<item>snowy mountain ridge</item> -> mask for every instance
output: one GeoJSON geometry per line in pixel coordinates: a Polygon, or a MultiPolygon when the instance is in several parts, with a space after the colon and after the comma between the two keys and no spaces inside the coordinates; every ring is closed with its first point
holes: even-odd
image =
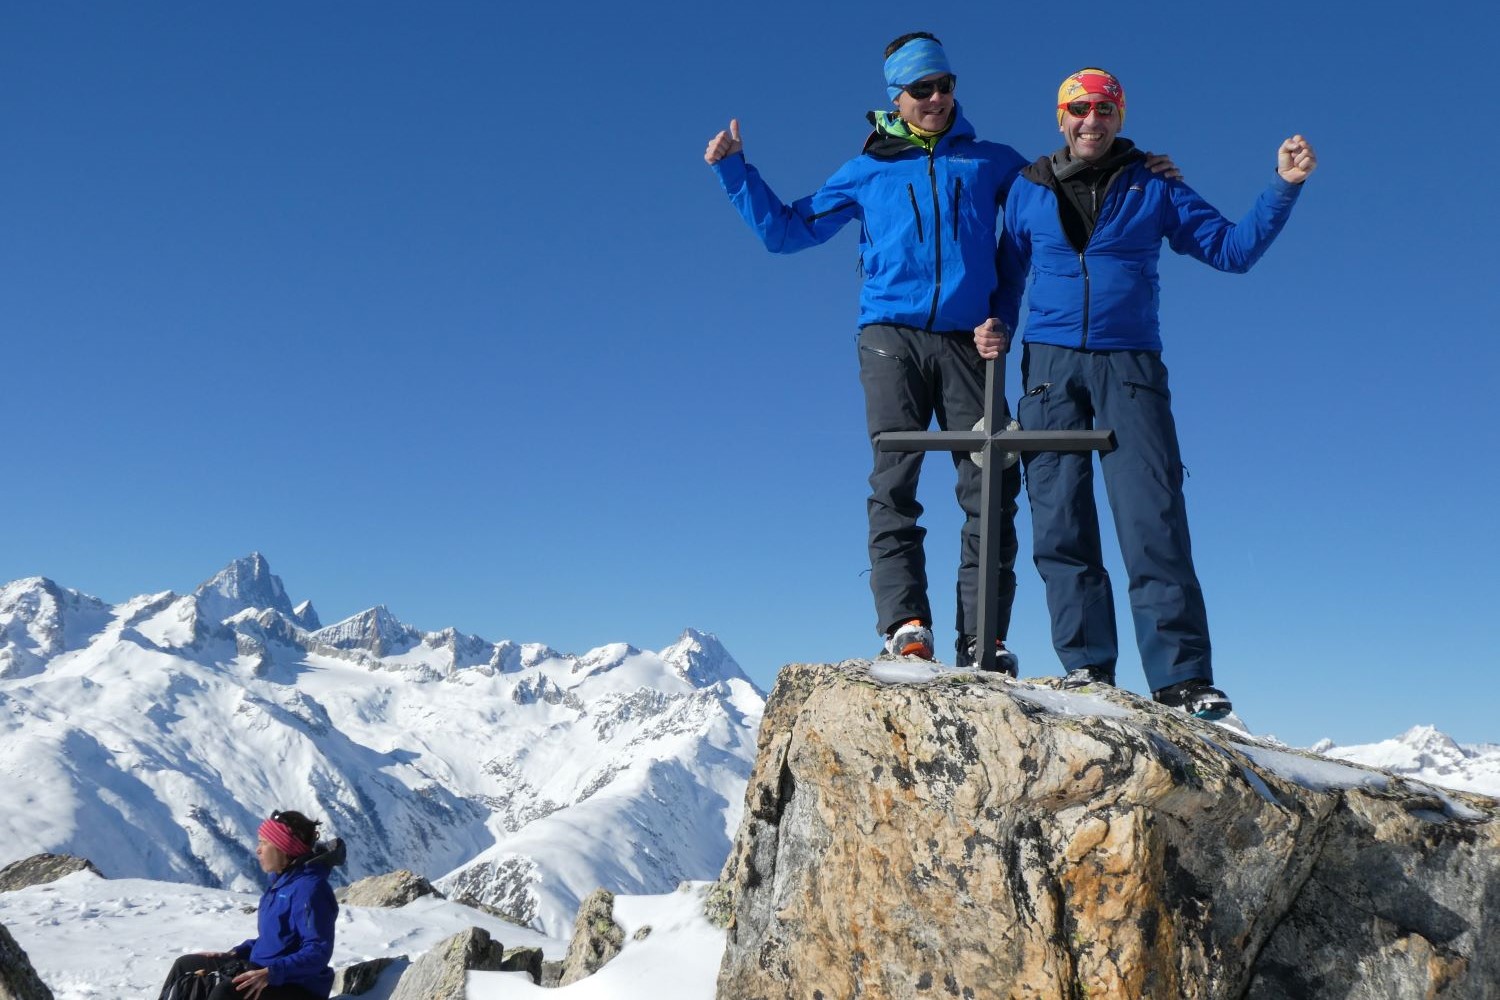
{"type": "Polygon", "coordinates": [[[1500,744],[1463,745],[1431,726],[1415,726],[1398,737],[1372,744],[1337,746],[1329,740],[1323,740],[1309,748],[1312,752],[1374,767],[1441,786],[1500,798],[1500,744]]]}
{"type": "Polygon", "coordinates": [[[44,850],[86,856],[111,877],[141,877],[247,891],[261,883],[251,850],[257,823],[272,808],[296,808],[323,819],[350,844],[349,878],[408,867],[557,937],[567,935],[578,900],[598,886],[639,894],[669,891],[683,880],[716,878],[738,823],[764,698],[714,636],[691,629],[659,654],[619,643],[571,656],[538,644],[495,643],[453,630],[419,632],[382,605],[321,628],[309,601],[295,607],[259,553],[236,561],[189,594],[151,593],[113,606],[38,576],[0,586],[0,864],[44,850]]]}

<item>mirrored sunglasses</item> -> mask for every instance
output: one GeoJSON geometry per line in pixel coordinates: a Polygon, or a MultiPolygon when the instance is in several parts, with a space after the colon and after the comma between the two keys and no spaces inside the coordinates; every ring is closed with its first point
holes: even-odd
{"type": "Polygon", "coordinates": [[[1079,100],[1059,105],[1059,109],[1065,109],[1072,117],[1082,119],[1088,117],[1091,111],[1096,113],[1102,117],[1112,117],[1118,113],[1118,104],[1112,100],[1103,100],[1095,101],[1079,100]]]}

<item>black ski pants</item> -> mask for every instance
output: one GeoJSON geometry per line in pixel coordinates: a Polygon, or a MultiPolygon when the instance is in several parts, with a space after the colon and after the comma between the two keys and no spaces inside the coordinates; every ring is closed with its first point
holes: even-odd
{"type": "MultiPolygon", "coordinates": [[[[942,430],[969,430],[983,418],[984,363],[973,344],[973,331],[927,332],[910,327],[880,324],[862,327],[857,344],[871,446],[878,434],[890,431],[927,431],[934,420],[942,430]]],[[[868,503],[870,576],[880,634],[913,617],[932,624],[923,544],[926,530],[918,524],[923,509],[916,496],[923,454],[874,451],[868,503]]],[[[957,584],[956,629],[960,637],[976,634],[981,491],[981,472],[965,453],[952,456],[958,475],[955,495],[964,514],[957,584]]],[[[1019,469],[1012,467],[1003,474],[1004,517],[999,587],[998,638],[1006,638],[1015,588],[1014,564],[1017,550],[1014,519],[1020,487],[1019,469]]]]}

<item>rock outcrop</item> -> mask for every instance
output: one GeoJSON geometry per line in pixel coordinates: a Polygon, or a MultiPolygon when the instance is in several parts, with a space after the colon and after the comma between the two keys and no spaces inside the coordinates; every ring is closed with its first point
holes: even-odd
{"type": "Polygon", "coordinates": [[[396,988],[391,995],[391,1000],[464,1000],[466,978],[469,971],[501,971],[505,951],[499,941],[493,941],[485,929],[474,927],[448,938],[422,956],[404,972],[396,988]]]}
{"type": "Polygon", "coordinates": [[[1383,1000],[1394,997],[1492,998],[1500,992],[1500,803],[1283,748],[1169,711],[1119,689],[1095,687],[1078,694],[1008,678],[853,661],[784,668],[768,701],[743,822],[722,879],[734,892],[732,921],[718,985],[718,999],[888,997],[1058,998],[1207,998],[1383,1000]]]}
{"type": "Polygon", "coordinates": [[[521,947],[506,950],[501,965],[501,971],[518,971],[527,973],[535,984],[542,985],[543,981],[545,960],[542,949],[535,947],[521,947]]]}
{"type": "Polygon", "coordinates": [[[86,859],[64,854],[42,853],[12,862],[0,870],[0,892],[17,890],[31,886],[49,883],[78,871],[89,871],[103,878],[99,869],[86,859]]]}
{"type": "Polygon", "coordinates": [[[598,889],[587,897],[580,906],[575,923],[575,930],[564,960],[559,985],[564,986],[590,976],[619,953],[623,949],[624,932],[613,919],[614,895],[606,890],[598,889]]]}
{"type": "Polygon", "coordinates": [[[403,972],[410,964],[404,955],[399,957],[383,957],[357,963],[336,969],[332,989],[332,996],[356,996],[368,992],[377,985],[381,977],[391,966],[399,964],[403,972]]]}
{"type": "Polygon", "coordinates": [[[54,1000],[54,995],[36,973],[27,955],[4,926],[0,924],[0,1000],[54,1000]]]}
{"type": "Polygon", "coordinates": [[[372,876],[354,882],[338,892],[340,902],[349,905],[392,908],[403,906],[425,895],[441,895],[428,880],[405,868],[384,875],[372,876]]]}

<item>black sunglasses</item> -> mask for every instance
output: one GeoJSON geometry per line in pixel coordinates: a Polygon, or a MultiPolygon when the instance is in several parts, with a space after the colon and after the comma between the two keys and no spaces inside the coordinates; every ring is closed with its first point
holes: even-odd
{"type": "Polygon", "coordinates": [[[1118,107],[1117,103],[1111,100],[1090,101],[1080,100],[1059,105],[1059,109],[1065,109],[1072,117],[1080,119],[1087,118],[1091,111],[1102,117],[1112,117],[1117,113],[1118,107]]]}
{"type": "Polygon", "coordinates": [[[928,100],[935,92],[945,95],[952,93],[956,83],[956,76],[949,74],[932,80],[923,80],[905,85],[902,88],[908,95],[917,100],[928,100]]]}

